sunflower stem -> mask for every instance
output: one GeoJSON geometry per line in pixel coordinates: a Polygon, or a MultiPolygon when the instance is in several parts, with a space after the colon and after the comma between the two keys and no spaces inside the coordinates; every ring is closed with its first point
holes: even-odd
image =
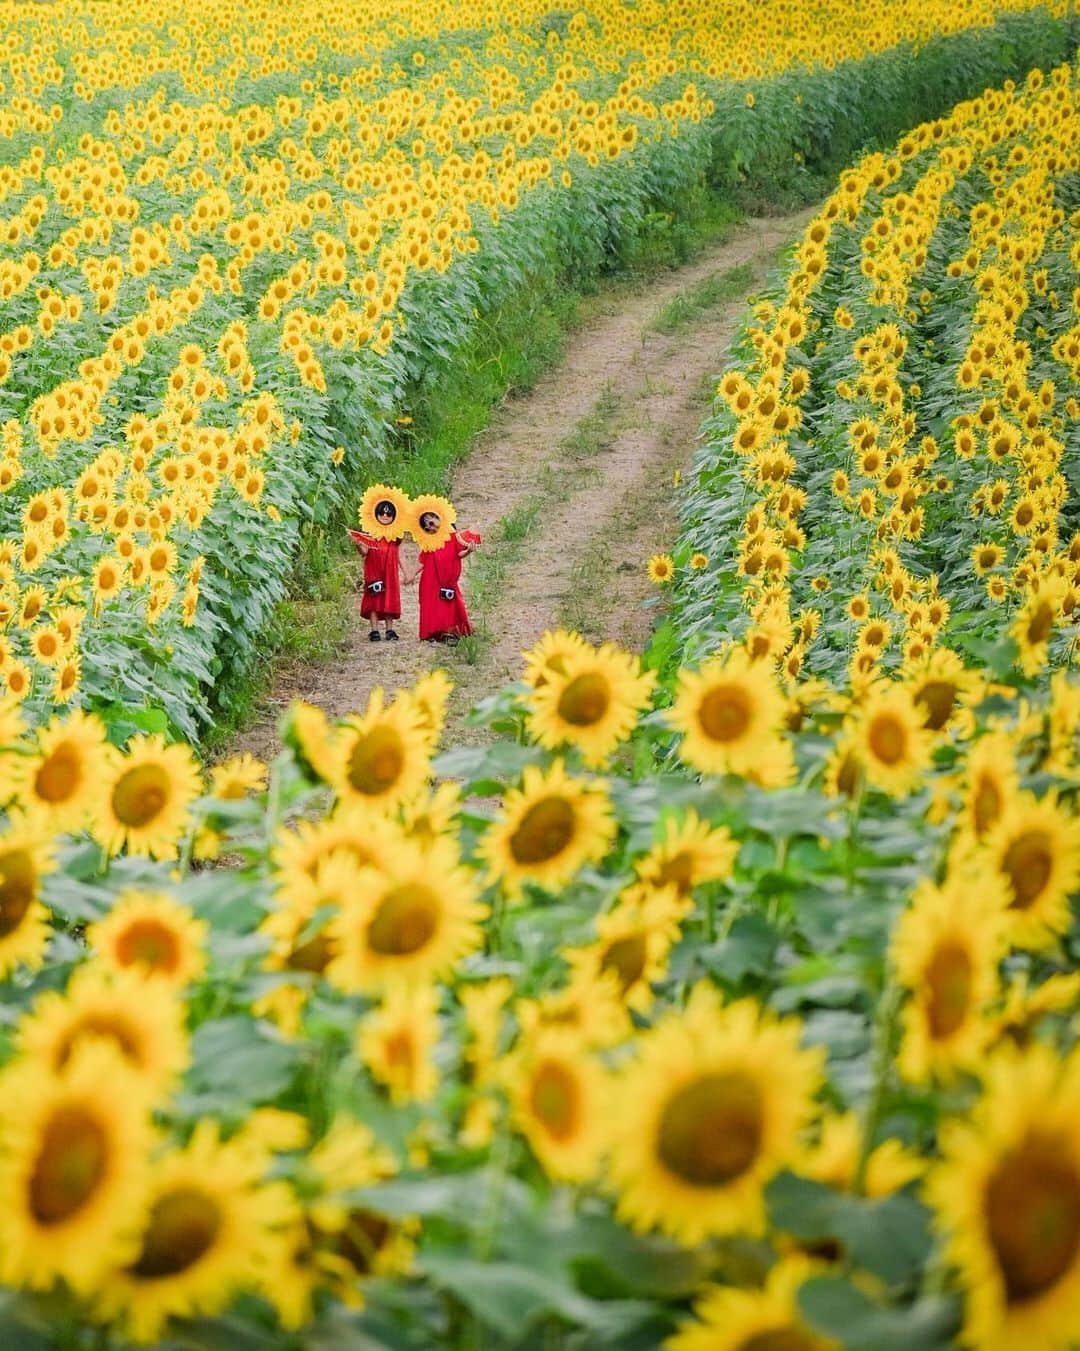
{"type": "Polygon", "coordinates": [[[869,1159],[873,1148],[873,1141],[881,1114],[888,1075],[892,1065],[894,1036],[902,996],[900,988],[890,980],[886,985],[879,1000],[874,1027],[874,1048],[873,1079],[863,1118],[859,1152],[851,1184],[852,1194],[863,1195],[869,1159]]]}

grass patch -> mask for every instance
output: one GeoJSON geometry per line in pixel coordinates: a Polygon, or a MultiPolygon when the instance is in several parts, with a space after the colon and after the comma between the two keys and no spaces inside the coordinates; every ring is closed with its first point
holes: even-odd
{"type": "Polygon", "coordinates": [[[754,261],[747,261],[721,272],[713,273],[674,297],[660,308],[646,326],[646,331],[672,335],[697,321],[702,315],[739,297],[754,281],[756,274],[754,261]]]}

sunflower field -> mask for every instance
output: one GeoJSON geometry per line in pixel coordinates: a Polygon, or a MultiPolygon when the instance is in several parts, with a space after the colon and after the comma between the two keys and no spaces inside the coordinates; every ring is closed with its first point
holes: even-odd
{"type": "Polygon", "coordinates": [[[350,0],[334,3],[32,4],[3,0],[0,88],[0,677],[36,725],[68,702],[100,712],[118,743],[134,731],[198,738],[212,718],[220,676],[250,663],[310,521],[325,522],[388,462],[406,487],[434,486],[424,462],[411,469],[402,424],[484,319],[513,304],[536,275],[587,276],[708,179],[717,187],[804,179],[858,127],[867,136],[891,135],[989,84],[1065,58],[1069,4],[945,3],[778,6],[598,2],[575,14],[532,0],[467,5],[350,0]]]}
{"type": "Polygon", "coordinates": [[[688,1351],[1070,1351],[1080,1330],[1080,996],[1077,613],[1080,584],[1080,104],[1063,7],[997,16],[983,4],[706,6],[393,5],[356,0],[329,6],[4,5],[0,258],[0,621],[0,785],[0,1346],[25,1351],[345,1351],[561,1347],[688,1351]],[[193,743],[222,664],[239,659],[282,589],[303,519],[328,517],[383,458],[409,469],[395,418],[458,350],[473,322],[567,250],[587,269],[686,187],[798,175],[858,112],[870,124],[908,71],[914,108],[1001,79],[846,170],[745,330],[740,366],[722,374],[670,559],[654,560],[663,616],[644,658],[553,631],[527,652],[521,678],[472,710],[480,745],[443,746],[450,680],[441,670],[339,722],[297,704],[271,766],[241,755],[204,770],[193,743]]]}

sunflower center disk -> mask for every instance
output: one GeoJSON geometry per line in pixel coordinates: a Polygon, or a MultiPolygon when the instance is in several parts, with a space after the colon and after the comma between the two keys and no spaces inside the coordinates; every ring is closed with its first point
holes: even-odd
{"type": "Polygon", "coordinates": [[[601,720],[610,705],[610,694],[607,682],[599,673],[588,673],[575,677],[566,687],[559,698],[558,711],[561,718],[572,725],[582,727],[590,726],[601,720]]]}
{"type": "Polygon", "coordinates": [[[22,850],[12,850],[0,856],[0,938],[5,937],[17,929],[22,922],[34,898],[36,883],[36,874],[30,859],[22,850]]]}
{"type": "Polygon", "coordinates": [[[551,1135],[560,1140],[564,1140],[573,1134],[578,1115],[579,1096],[576,1082],[563,1067],[549,1062],[541,1065],[534,1078],[530,1095],[530,1103],[535,1114],[551,1135]]]}
{"type": "Polygon", "coordinates": [[[644,934],[638,933],[614,941],[607,948],[601,960],[600,966],[602,971],[614,971],[619,979],[622,993],[625,994],[642,976],[646,967],[647,951],[646,940],[644,934]]]}
{"type": "Polygon", "coordinates": [[[763,1106],[759,1087],[743,1072],[710,1074],[695,1080],[675,1093],[665,1106],[660,1120],[657,1143],[659,1156],[668,1169],[686,1183],[701,1187],[716,1187],[735,1180],[752,1165],[759,1151],[763,1130],[763,1106]]]}
{"type": "Polygon", "coordinates": [[[1040,830],[1032,830],[1019,835],[1009,846],[1004,855],[1003,869],[1009,878],[1013,892],[1010,908],[1026,910],[1035,902],[1046,887],[1052,873],[1053,863],[1052,845],[1046,833],[1040,830]]]}
{"type": "Polygon", "coordinates": [[[417,883],[396,888],[388,893],[380,903],[368,927],[367,935],[369,945],[376,953],[386,956],[402,956],[412,954],[426,945],[436,932],[438,921],[438,901],[427,888],[417,883]]]}
{"type": "Polygon", "coordinates": [[[1030,644],[1038,644],[1047,640],[1052,628],[1054,612],[1049,603],[1042,601],[1037,607],[1028,624],[1027,631],[1027,637],[1030,644]]]}
{"type": "Polygon", "coordinates": [[[920,689],[915,701],[926,709],[926,726],[932,730],[941,730],[949,720],[955,704],[956,688],[950,681],[929,681],[920,689]]]}
{"type": "Polygon", "coordinates": [[[77,791],[82,779],[80,759],[71,747],[60,746],[43,762],[35,777],[34,787],[36,795],[44,801],[54,805],[66,801],[77,791]]]}
{"type": "Polygon", "coordinates": [[[1001,1161],[986,1190],[985,1209],[990,1241],[1000,1268],[1009,1302],[1014,1304],[1037,1298],[1059,1283],[1080,1256],[1080,1175],[1067,1155],[1064,1141],[1032,1134],[1001,1161]]]}
{"type": "Polygon", "coordinates": [[[744,735],[752,720],[752,706],[750,697],[741,686],[730,684],[714,686],[702,699],[699,712],[699,721],[704,732],[712,740],[722,742],[736,741],[744,735]]]}
{"type": "Polygon", "coordinates": [[[165,926],[156,920],[146,919],[130,923],[116,941],[116,955],[120,963],[125,966],[143,964],[157,971],[173,972],[179,961],[179,953],[175,935],[165,926]]]}
{"type": "Polygon", "coordinates": [[[348,776],[349,782],[356,791],[367,796],[379,796],[388,790],[398,779],[404,766],[405,758],[400,739],[396,731],[388,727],[378,727],[358,739],[350,756],[348,776]]]}
{"type": "Polygon", "coordinates": [[[323,930],[303,943],[293,948],[288,957],[286,965],[291,970],[322,974],[336,954],[336,945],[323,930]]]}
{"type": "Polygon", "coordinates": [[[108,1142],[100,1123],[85,1110],[70,1105],[55,1111],[44,1132],[41,1145],[29,1183],[30,1210],[41,1225],[59,1224],[74,1215],[90,1198],[105,1174],[108,1160],[108,1142]]]}
{"type": "Polygon", "coordinates": [[[138,1260],[131,1269],[133,1274],[144,1279],[158,1279],[176,1275],[189,1269],[211,1249],[221,1229],[221,1212],[216,1202],[203,1191],[193,1188],[179,1188],[158,1198],[153,1206],[138,1260]]]}
{"type": "Polygon", "coordinates": [[[163,770],[156,765],[141,765],[122,775],[113,790],[112,803],[116,817],[126,827],[139,828],[148,824],[161,812],[169,798],[169,781],[163,770]]]}
{"type": "Polygon", "coordinates": [[[576,821],[573,805],[561,797],[553,796],[539,800],[531,806],[510,838],[510,850],[515,860],[522,865],[543,863],[556,857],[564,851],[574,837],[576,821]]]}
{"type": "Polygon", "coordinates": [[[141,1064],[140,1045],[130,1026],[118,1018],[111,1017],[106,1013],[90,1013],[80,1018],[58,1045],[56,1053],[56,1069],[61,1069],[67,1064],[76,1048],[87,1038],[98,1038],[112,1042],[128,1060],[137,1065],[141,1064]]]}
{"type": "Polygon", "coordinates": [[[1000,791],[988,776],[981,776],[973,800],[973,813],[977,835],[982,836],[993,825],[1001,814],[1002,800],[1000,791]]]}
{"type": "Polygon", "coordinates": [[[868,735],[868,742],[875,757],[884,764],[891,765],[898,763],[904,758],[907,742],[905,730],[901,724],[890,716],[883,715],[872,720],[868,735]]]}
{"type": "Polygon", "coordinates": [[[936,950],[924,973],[924,980],[928,995],[927,1017],[932,1034],[937,1039],[946,1039],[954,1034],[964,1023],[970,1004],[972,977],[972,965],[968,952],[956,943],[945,943],[936,950]]]}
{"type": "Polygon", "coordinates": [[[358,1209],[350,1212],[339,1240],[339,1253],[361,1274],[371,1273],[379,1253],[386,1245],[392,1234],[390,1222],[383,1217],[368,1211],[358,1209]]]}

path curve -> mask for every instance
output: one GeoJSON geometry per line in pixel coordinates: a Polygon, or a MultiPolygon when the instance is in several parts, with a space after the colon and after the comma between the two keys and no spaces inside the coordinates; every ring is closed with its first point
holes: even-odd
{"type": "MultiPolygon", "coordinates": [[[[483,533],[486,552],[504,550],[509,560],[503,578],[484,577],[491,599],[474,615],[483,640],[465,652],[418,642],[415,587],[404,595],[399,644],[371,644],[356,601],[350,631],[341,636],[340,656],[326,665],[290,664],[279,670],[255,722],[228,748],[269,758],[278,750],[277,721],[292,699],[303,698],[337,717],[364,707],[376,685],[390,693],[435,666],[446,666],[457,686],[451,712],[455,723],[476,698],[520,674],[520,652],[556,623],[569,623],[595,640],[610,638],[638,650],[647,637],[650,620],[643,563],[674,534],[670,508],[673,473],[686,468],[715,383],[724,370],[728,347],[744,318],[746,298],[759,287],[780,249],[794,239],[812,212],[792,216],[747,220],[730,239],[640,292],[626,296],[617,287],[571,337],[562,361],[527,396],[511,398],[499,409],[455,474],[453,496],[460,524],[483,533]]],[[[503,559],[472,565],[498,572],[503,559]]],[[[462,589],[470,600],[468,571],[462,589]]]]}

